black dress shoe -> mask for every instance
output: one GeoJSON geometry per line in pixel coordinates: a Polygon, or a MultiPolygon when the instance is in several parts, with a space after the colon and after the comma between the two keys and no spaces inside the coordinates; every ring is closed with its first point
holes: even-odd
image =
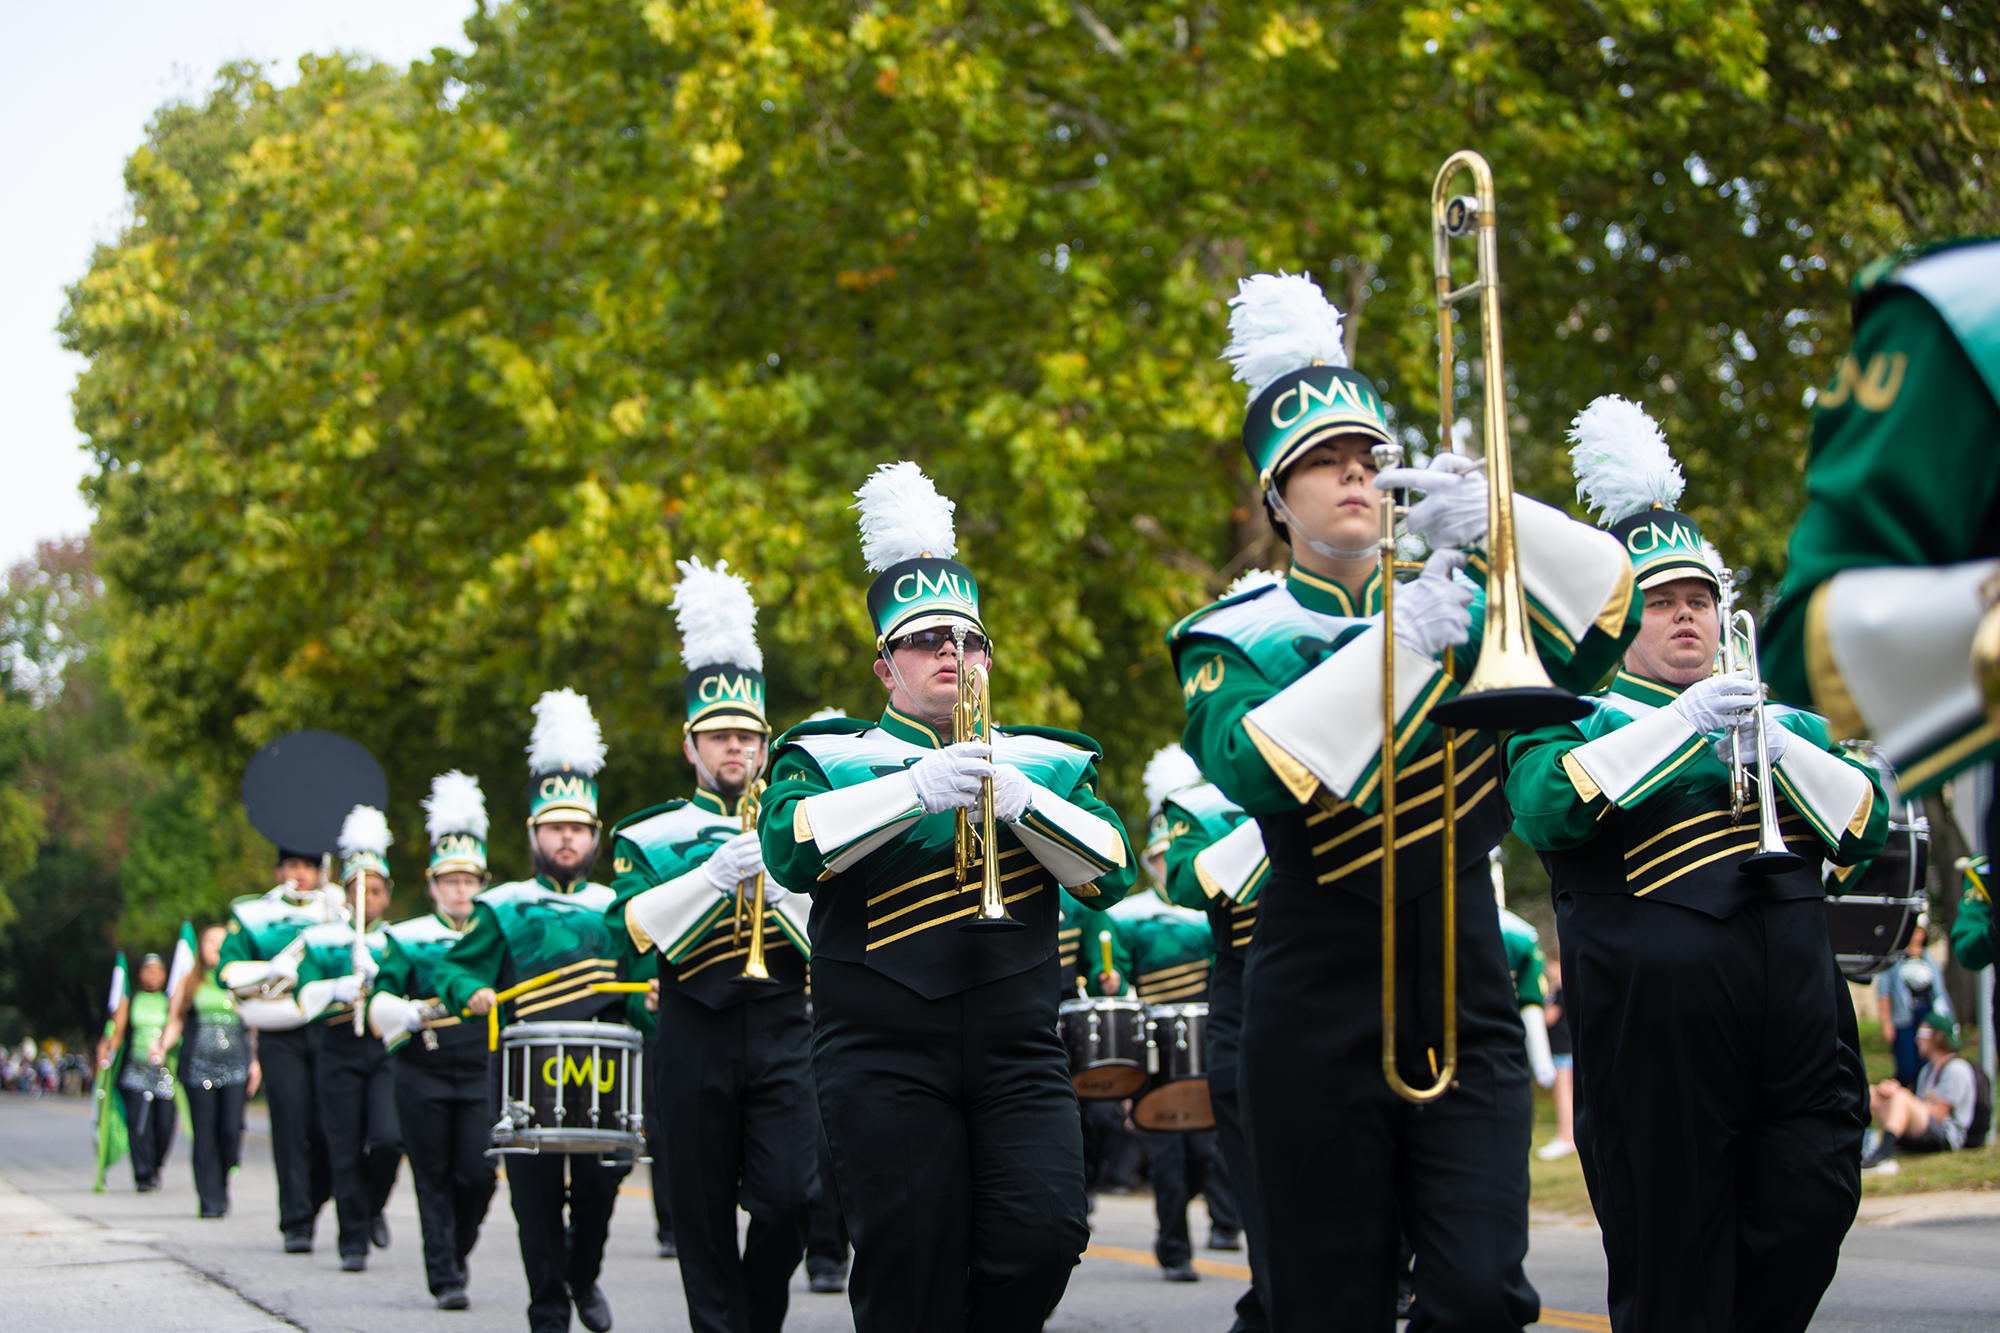
{"type": "Polygon", "coordinates": [[[362,1272],[366,1270],[367,1256],[365,1251],[343,1254],[341,1260],[341,1269],[345,1272],[362,1272]]]}
{"type": "Polygon", "coordinates": [[[201,1219],[219,1219],[225,1217],[228,1209],[213,1209],[201,1207],[197,1216],[201,1219]]]}
{"type": "Polygon", "coordinates": [[[284,1232],[284,1252],[295,1254],[310,1254],[313,1247],[313,1233],[309,1228],[284,1232]]]}
{"type": "Polygon", "coordinates": [[[1239,1232],[1231,1228],[1215,1227],[1211,1229],[1206,1248],[1213,1251],[1240,1251],[1242,1247],[1239,1232]]]}
{"type": "Polygon", "coordinates": [[[579,1320],[590,1333],[607,1333],[613,1326],[612,1312],[600,1285],[593,1284],[589,1291],[581,1297],[572,1296],[579,1320]]]}
{"type": "Polygon", "coordinates": [[[370,1223],[370,1241],[376,1249],[387,1249],[391,1242],[390,1231],[384,1215],[379,1213],[373,1216],[370,1223]]]}
{"type": "Polygon", "coordinates": [[[469,1308],[469,1298],[463,1288],[447,1288],[436,1296],[436,1307],[441,1310],[465,1310],[469,1308]]]}
{"type": "Polygon", "coordinates": [[[810,1274],[809,1285],[811,1292],[823,1294],[836,1294],[844,1291],[844,1275],[837,1271],[810,1274]]]}
{"type": "Polygon", "coordinates": [[[670,1233],[658,1238],[658,1257],[665,1259],[678,1259],[678,1250],[675,1236],[670,1233]]]}
{"type": "Polygon", "coordinates": [[[1189,1263],[1165,1268],[1163,1272],[1163,1279],[1168,1282],[1187,1283],[1200,1281],[1198,1272],[1189,1263]]]}

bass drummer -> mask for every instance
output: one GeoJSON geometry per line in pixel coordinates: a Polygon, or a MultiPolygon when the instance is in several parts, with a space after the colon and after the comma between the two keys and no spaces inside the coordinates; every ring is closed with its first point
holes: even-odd
{"type": "MultiPolygon", "coordinates": [[[[597,775],[606,755],[599,728],[584,697],[565,689],[544,693],[538,701],[529,755],[529,828],[534,879],[491,887],[474,898],[472,921],[461,938],[437,964],[433,979],[447,1011],[482,1019],[501,1002],[497,993],[537,979],[544,983],[503,1003],[507,1022],[624,1022],[649,1033],[656,998],[603,992],[596,987],[623,979],[604,913],[613,900],[612,889],[588,880],[599,842],[597,775]]],[[[597,1281],[620,1182],[630,1164],[607,1164],[594,1154],[508,1155],[506,1173],[530,1295],[528,1318],[532,1333],[560,1333],[568,1328],[571,1306],[590,1333],[605,1333],[613,1324],[609,1304],[597,1281]]]]}

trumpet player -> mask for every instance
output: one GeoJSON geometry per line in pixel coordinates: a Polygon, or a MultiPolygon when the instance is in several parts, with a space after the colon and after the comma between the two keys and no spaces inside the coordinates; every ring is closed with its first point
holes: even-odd
{"type": "Polygon", "coordinates": [[[849,1297],[861,1333],[1038,1330],[1057,1304],[1087,1240],[1080,1124],[1057,1025],[1059,887],[1095,907],[1119,900],[1133,881],[1133,857],[1117,815],[1094,795],[1098,749],[1086,736],[1037,726],[994,729],[980,683],[994,664],[971,570],[958,561],[951,505],[912,462],[882,466],[858,492],[864,555],[876,576],[867,599],[877,635],[875,673],[889,696],[879,721],[832,719],[798,726],[781,738],[759,825],[766,865],[781,885],[812,896],[814,1074],[837,1187],[855,1250],[849,1297]]]}
{"type": "MultiPolygon", "coordinates": [[[[1188,712],[1183,744],[1202,772],[1260,827],[1270,866],[1243,981],[1245,1018],[1238,1078],[1255,1187],[1252,1232],[1265,1253],[1259,1294],[1273,1329],[1321,1328],[1330,1308],[1358,1327],[1391,1328],[1401,1261],[1399,1222],[1418,1255],[1415,1306],[1434,1329],[1516,1329],[1536,1319],[1539,1300],[1524,1275],[1531,1101],[1521,1027],[1494,911],[1461,909],[1449,923],[1443,912],[1443,735],[1428,713],[1471,668],[1475,610],[1486,625],[1485,595],[1455,573],[1487,541],[1488,479],[1452,454],[1428,468],[1378,472],[1374,448],[1393,443],[1373,381],[1347,367],[1339,313],[1304,276],[1253,276],[1232,301],[1230,359],[1249,388],[1244,443],[1274,525],[1293,553],[1285,581],[1254,586],[1187,618],[1168,635],[1188,712]],[[1395,963],[1395,1071],[1404,1084],[1431,1083],[1448,1059],[1440,958],[1447,929],[1457,943],[1457,1075],[1438,1099],[1417,1107],[1385,1079],[1383,972],[1395,963]],[[1407,529],[1434,549],[1421,575],[1395,589],[1392,629],[1383,625],[1383,508],[1386,487],[1424,489],[1407,529]],[[1393,959],[1382,954],[1384,651],[1394,648],[1397,787],[1393,959]]],[[[1593,682],[1614,664],[1638,622],[1629,563],[1612,539],[1528,499],[1511,506],[1518,560],[1541,657],[1559,684],[1593,682]]],[[[1508,827],[1493,732],[1462,730],[1454,739],[1455,892],[1485,900],[1486,854],[1508,827]]]]}
{"type": "Polygon", "coordinates": [[[428,1290],[441,1310],[469,1308],[467,1257],[476,1242],[497,1184],[492,1159],[486,1156],[493,1116],[488,1103],[486,1046],[483,1029],[439,1005],[435,966],[472,925],[472,898],[490,882],[485,851],[489,821],[479,780],[456,770],[436,776],[424,804],[430,846],[427,885],[433,911],[387,926],[385,955],[368,1000],[368,1023],[393,1056],[394,1097],[417,1201],[428,1290]]]}
{"type": "Polygon", "coordinates": [[[1749,671],[1715,672],[1719,647],[1731,631],[1720,580],[1693,520],[1677,510],[1683,482],[1658,426],[1636,405],[1611,396],[1590,404],[1570,432],[1580,487],[1628,551],[1644,600],[1643,625],[1614,681],[1581,720],[1517,734],[1509,742],[1507,791],[1518,834],[1543,855],[1556,899],[1576,1068],[1576,1143],[1608,1253],[1611,1324],[1620,1333],[1737,1329],[1804,1330],[1832,1274],[1859,1199],[1859,1152],[1865,1094],[1848,1002],[1826,933],[1820,860],[1848,866],[1874,856],[1884,843],[1888,807],[1875,769],[1844,756],[1817,715],[1759,704],[1760,685],[1749,671]]]}
{"type": "Polygon", "coordinates": [[[804,912],[765,873],[753,816],[767,753],[763,659],[755,634],[755,605],[748,582],[726,568],[683,559],[673,605],[682,642],[685,756],[697,775],[694,795],[641,810],[614,828],[615,901],[607,913],[613,940],[630,957],[656,956],[661,998],[649,1063],[663,1133],[651,1152],[665,1159],[674,1235],[691,1327],[701,1333],[749,1333],[783,1326],[791,1277],[803,1253],[817,1172],[818,1119],[810,1081],[804,912]],[[739,1204],[751,1217],[740,1252],[736,1215],[739,1204]]]}
{"type": "Polygon", "coordinates": [[[303,1017],[289,992],[298,979],[298,936],[309,927],[343,917],[339,891],[323,884],[319,855],[280,847],[277,853],[277,886],[265,893],[234,899],[220,955],[219,980],[237,996],[244,1025],[253,1031],[269,1111],[271,1142],[279,1198],[278,1221],[285,1253],[311,1253],[318,1213],[332,1195],[331,1168],[314,1085],[314,1058],[303,1017]]]}

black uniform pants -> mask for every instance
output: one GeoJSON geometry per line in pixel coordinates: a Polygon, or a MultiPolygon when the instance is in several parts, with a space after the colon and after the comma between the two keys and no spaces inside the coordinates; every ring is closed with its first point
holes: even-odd
{"type": "Polygon", "coordinates": [[[1225,1166],[1221,1163],[1213,1130],[1183,1132],[1143,1131],[1156,1209],[1156,1260],[1166,1269],[1190,1264],[1193,1256],[1187,1211],[1195,1194],[1204,1195],[1213,1227],[1234,1231],[1241,1229],[1225,1166]]]}
{"type": "Polygon", "coordinates": [[[664,1075],[659,1089],[680,1266],[691,1326],[699,1333],[775,1333],[784,1325],[791,1276],[803,1253],[816,1165],[817,1121],[809,1065],[810,1031],[803,990],[750,999],[718,1011],[670,986],[662,986],[656,1031],[664,1075]],[[751,1219],[739,1253],[736,1214],[739,1204],[751,1219]]]}
{"type": "MultiPolygon", "coordinates": [[[[1323,1329],[1336,1311],[1341,1329],[1393,1330],[1403,1230],[1418,1254],[1411,1333],[1433,1330],[1517,1330],[1538,1319],[1539,1299],[1525,1277],[1531,1102],[1522,1030],[1482,857],[1468,856],[1458,893],[1459,1067],[1454,1087],[1437,1101],[1417,1107],[1391,1092],[1382,1073],[1380,906],[1279,867],[1262,895],[1256,946],[1245,972],[1246,1006],[1239,1083],[1258,1200],[1252,1239],[1265,1253],[1265,1310],[1275,1330],[1323,1329]]],[[[1403,1078],[1417,1087],[1432,1083],[1430,1057],[1442,1042],[1442,893],[1434,890],[1397,909],[1398,1057],[1403,1078]]]]}
{"type": "Polygon", "coordinates": [[[823,1126],[816,1124],[817,1156],[817,1174],[810,1213],[805,1262],[809,1274],[814,1277],[844,1277],[850,1252],[849,1236],[841,1210],[833,1176],[830,1150],[823,1126]]]}
{"type": "Polygon", "coordinates": [[[486,1078],[487,1056],[483,1041],[465,1040],[429,1052],[414,1040],[393,1059],[395,1100],[420,1218],[428,1288],[433,1295],[467,1286],[466,1259],[475,1244],[497,1183],[493,1160],[485,1155],[491,1137],[486,1078]]]}
{"type": "Polygon", "coordinates": [[[1575,1049],[1577,1145],[1607,1250],[1611,1323],[1621,1333],[1721,1333],[1739,1329],[1775,1333],[1805,1329],[1836,1269],[1840,1246],[1858,1207],[1860,1137],[1856,1092],[1865,1077],[1842,1035],[1840,984],[1819,899],[1754,904],[1724,921],[1679,906],[1616,895],[1566,894],[1557,904],[1566,997],[1575,1049]]]}
{"type": "Polygon", "coordinates": [[[1211,1103],[1216,1122],[1215,1134],[1218,1151],[1228,1176],[1252,1274],[1252,1284],[1236,1304],[1237,1319],[1230,1333],[1266,1333],[1270,1326],[1257,1293],[1262,1283],[1263,1257],[1256,1239],[1256,1182],[1244,1134],[1242,1103],[1238,1087],[1242,1036],[1244,959],[1217,953],[1209,990],[1208,1059],[1211,1103]]]}
{"type": "Polygon", "coordinates": [[[630,1170],[629,1164],[608,1167],[592,1155],[520,1155],[506,1157],[506,1174],[530,1296],[527,1312],[531,1333],[564,1333],[570,1326],[571,1297],[587,1298],[597,1281],[620,1183],[630,1170]]]}
{"type": "Polygon", "coordinates": [[[128,1147],[135,1183],[140,1188],[154,1188],[169,1153],[175,1129],[177,1111],[173,1098],[121,1087],[118,1091],[122,1101],[128,1140],[128,1147]]]}
{"type": "Polygon", "coordinates": [[[675,1240],[670,1191],[670,1181],[664,1133],[659,1111],[660,1087],[669,1075],[666,1062],[663,1058],[656,1029],[646,1048],[647,1067],[642,1094],[645,1139],[649,1158],[648,1171],[656,1225],[655,1238],[662,1246],[675,1240]]]}
{"type": "Polygon", "coordinates": [[[858,1333],[1036,1333],[1057,1305],[1087,1240],[1079,1111],[1057,1027],[1059,961],[1053,956],[1031,970],[932,1001],[864,965],[814,959],[814,1073],[840,1200],[855,1249],[850,1291],[858,1333]]]}
{"type": "Polygon", "coordinates": [[[242,1083],[214,1088],[197,1083],[183,1083],[189,1109],[192,1164],[200,1210],[203,1216],[222,1216],[229,1208],[228,1173],[239,1164],[247,1086],[242,1083]]]}
{"type": "Polygon", "coordinates": [[[332,1177],[340,1255],[366,1255],[371,1221],[382,1210],[391,1192],[403,1150],[395,1102],[394,1073],[381,1040],[371,1035],[355,1035],[350,1019],[335,1023],[319,1022],[312,1025],[318,1091],[332,1177]]]}
{"type": "Polygon", "coordinates": [[[261,1031],[257,1037],[257,1051],[269,1113],[274,1165],[278,1181],[280,1231],[312,1233],[319,1211],[332,1195],[332,1178],[315,1074],[314,1050],[306,1027],[282,1031],[261,1031]]]}

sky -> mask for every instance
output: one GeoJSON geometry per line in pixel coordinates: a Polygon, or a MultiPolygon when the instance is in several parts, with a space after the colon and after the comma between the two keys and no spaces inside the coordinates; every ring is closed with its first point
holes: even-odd
{"type": "Polygon", "coordinates": [[[83,534],[92,515],[77,487],[90,462],[71,420],[70,395],[84,360],[61,349],[55,329],[65,303],[65,288],[85,274],[94,245],[116,239],[127,211],[121,171],[158,107],[203,96],[220,64],[244,58],[265,62],[272,82],[295,82],[300,55],[335,50],[362,52],[399,67],[426,56],[436,46],[470,49],[461,29],[474,0],[191,0],[69,0],[56,4],[0,0],[0,49],[13,53],[0,92],[0,379],[0,570],[30,555],[40,540],[83,534]]]}

